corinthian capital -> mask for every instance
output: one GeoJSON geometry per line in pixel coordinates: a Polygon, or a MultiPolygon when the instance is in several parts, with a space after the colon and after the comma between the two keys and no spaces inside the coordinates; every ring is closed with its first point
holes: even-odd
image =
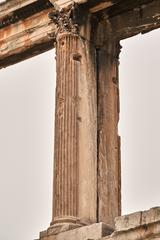
{"type": "Polygon", "coordinates": [[[70,32],[68,33],[78,34],[78,30],[77,15],[77,8],[76,4],[72,4],[70,8],[66,9],[62,9],[53,11],[54,12],[49,13],[49,17],[53,23],[57,26],[57,34],[59,33],[70,32]]]}

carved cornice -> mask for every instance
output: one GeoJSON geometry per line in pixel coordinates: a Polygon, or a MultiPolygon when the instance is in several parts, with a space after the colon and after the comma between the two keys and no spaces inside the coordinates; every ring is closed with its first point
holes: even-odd
{"type": "Polygon", "coordinates": [[[68,32],[69,33],[78,34],[79,30],[78,20],[79,14],[79,10],[76,4],[73,4],[70,8],[66,9],[57,10],[53,12],[49,13],[49,17],[53,23],[57,26],[57,32],[56,34],[68,32]]]}

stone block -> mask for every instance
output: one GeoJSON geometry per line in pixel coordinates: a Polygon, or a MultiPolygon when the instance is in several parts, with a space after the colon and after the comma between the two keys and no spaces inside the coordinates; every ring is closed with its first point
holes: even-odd
{"type": "Polygon", "coordinates": [[[87,226],[85,226],[70,230],[69,231],[61,232],[58,234],[51,234],[47,231],[41,233],[40,236],[40,240],[87,240],[92,239],[92,240],[101,238],[111,234],[113,231],[113,229],[103,223],[97,223],[87,226]]]}
{"type": "Polygon", "coordinates": [[[146,224],[155,222],[160,221],[160,207],[156,207],[152,208],[148,211],[146,211],[142,212],[142,224],[146,224]]]}
{"type": "Polygon", "coordinates": [[[134,228],[140,225],[141,217],[141,212],[137,212],[135,213],[129,214],[124,216],[116,217],[115,220],[115,227],[116,231],[129,230],[127,229],[134,228]]]}
{"type": "Polygon", "coordinates": [[[147,211],[133,213],[128,215],[117,217],[115,219],[115,227],[116,231],[124,231],[144,225],[152,223],[159,221],[160,221],[160,207],[151,208],[151,209],[147,211]]]}

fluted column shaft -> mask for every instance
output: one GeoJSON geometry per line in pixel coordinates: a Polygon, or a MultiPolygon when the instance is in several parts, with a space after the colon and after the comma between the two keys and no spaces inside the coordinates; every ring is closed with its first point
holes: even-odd
{"type": "Polygon", "coordinates": [[[57,40],[57,58],[56,56],[57,64],[57,77],[56,100],[56,119],[55,136],[54,179],[54,193],[53,216],[53,223],[60,222],[75,222],[77,218],[78,204],[78,198],[77,194],[78,188],[78,154],[77,139],[78,135],[77,114],[76,107],[77,109],[77,101],[78,95],[77,95],[79,62],[78,47],[78,36],[73,34],[68,33],[64,33],[59,36],[57,40]]]}
{"type": "Polygon", "coordinates": [[[56,53],[57,67],[57,76],[56,99],[55,135],[54,168],[53,202],[53,213],[51,225],[62,223],[70,223],[78,225],[82,225],[96,222],[97,208],[97,124],[97,108],[95,62],[95,50],[93,45],[78,34],[69,31],[59,32],[57,39],[56,53]]]}

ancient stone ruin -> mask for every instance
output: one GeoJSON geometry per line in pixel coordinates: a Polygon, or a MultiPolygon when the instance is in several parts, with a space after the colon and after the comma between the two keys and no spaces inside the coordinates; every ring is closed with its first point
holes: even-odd
{"type": "Polygon", "coordinates": [[[160,239],[160,208],[154,208],[148,211],[136,213],[121,217],[121,174],[120,151],[120,138],[118,134],[119,108],[119,81],[118,77],[119,57],[121,49],[120,40],[142,33],[143,34],[160,27],[160,0],[30,0],[10,0],[0,3],[0,68],[6,67],[56,47],[57,76],[56,99],[54,169],[53,204],[53,216],[49,228],[40,233],[39,240],[83,240],[96,239],[121,240],[160,239]]]}

